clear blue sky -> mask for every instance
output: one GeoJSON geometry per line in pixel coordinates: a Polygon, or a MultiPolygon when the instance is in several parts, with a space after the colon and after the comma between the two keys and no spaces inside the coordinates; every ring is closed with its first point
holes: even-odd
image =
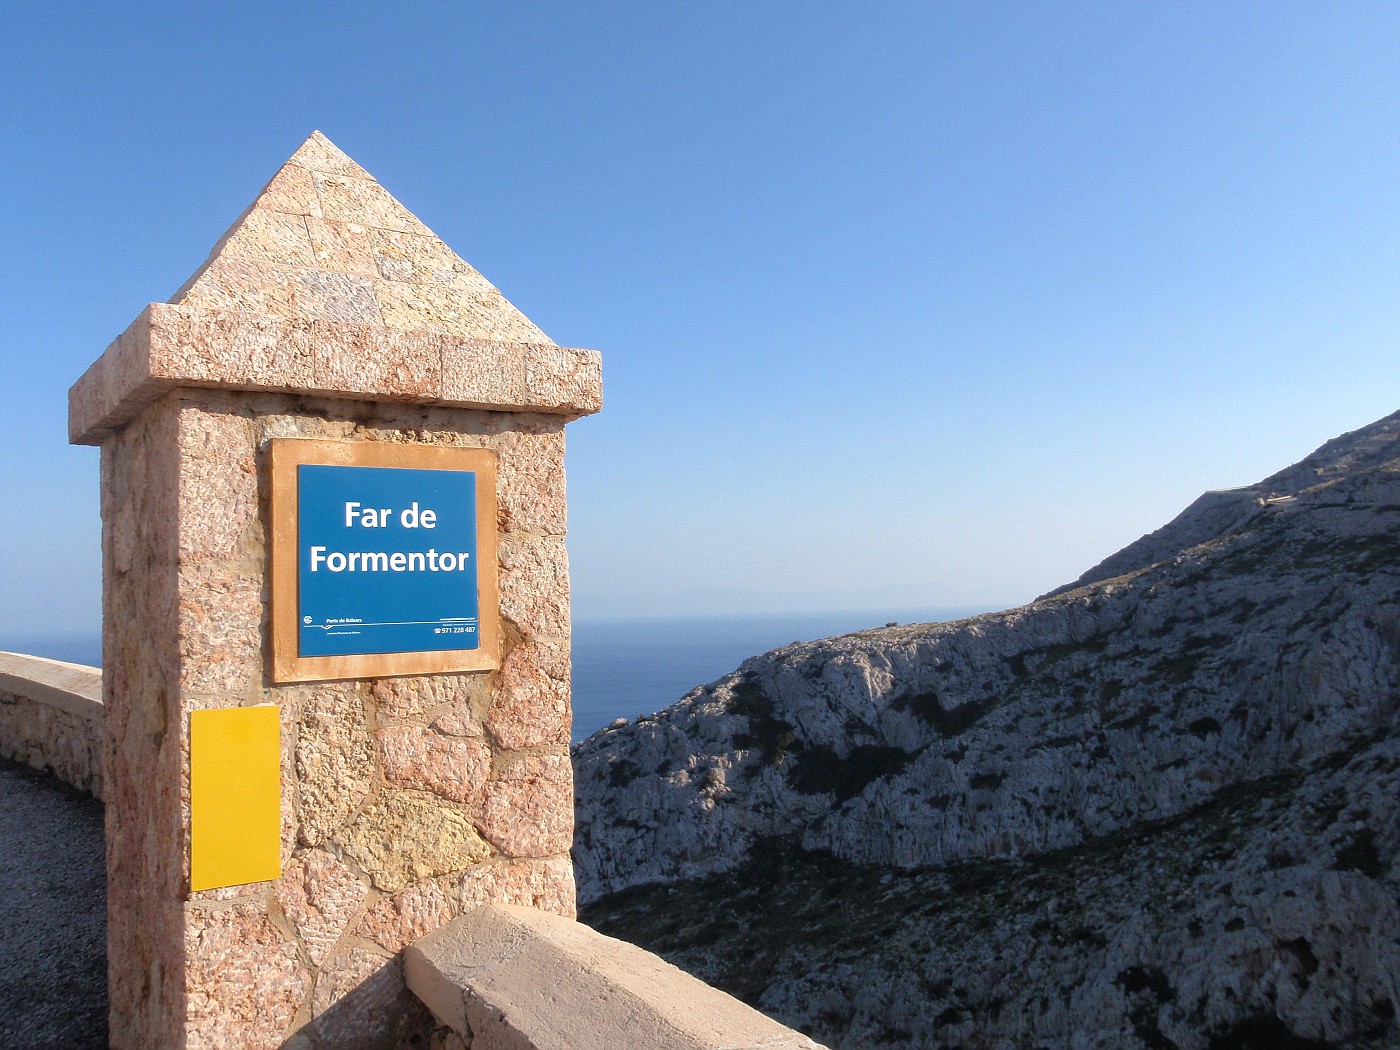
{"type": "Polygon", "coordinates": [[[1400,405],[1400,4],[1041,3],[27,4],[0,4],[0,380],[0,641],[20,630],[95,630],[100,613],[96,450],[66,446],[66,389],[148,301],[167,299],[303,137],[320,127],[559,342],[604,353],[606,410],[570,427],[571,551],[579,617],[1021,602],[1061,582],[1170,517],[1202,489],[1248,483],[1400,405]]]}

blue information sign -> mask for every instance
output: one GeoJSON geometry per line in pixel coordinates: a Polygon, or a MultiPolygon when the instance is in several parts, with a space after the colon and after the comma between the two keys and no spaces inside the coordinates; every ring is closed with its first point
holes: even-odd
{"type": "Polygon", "coordinates": [[[297,464],[298,648],[301,657],[476,649],[480,646],[477,552],[476,474],[471,471],[305,464],[297,464]]]}

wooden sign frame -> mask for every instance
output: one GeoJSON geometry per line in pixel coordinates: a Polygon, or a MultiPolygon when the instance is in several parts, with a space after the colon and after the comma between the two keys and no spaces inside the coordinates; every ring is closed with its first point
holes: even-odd
{"type": "Polygon", "coordinates": [[[278,683],[490,670],[499,668],[500,633],[497,516],[497,453],[488,449],[380,442],[281,438],[269,442],[269,519],[271,680],[278,683]],[[298,593],[298,468],[302,464],[460,471],[475,473],[478,619],[478,648],[472,649],[319,656],[299,656],[298,593]]]}

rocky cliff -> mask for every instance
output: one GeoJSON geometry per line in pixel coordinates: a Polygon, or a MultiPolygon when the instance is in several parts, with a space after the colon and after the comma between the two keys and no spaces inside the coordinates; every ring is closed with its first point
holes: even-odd
{"type": "Polygon", "coordinates": [[[577,790],[576,870],[588,917],[718,981],[832,1046],[873,1046],[1376,1047],[1400,1045],[1400,815],[1400,413],[1337,440],[1252,488],[1205,495],[1172,522],[1032,605],[955,623],[880,629],[764,653],[652,718],[603,730],[574,750],[577,790]]]}

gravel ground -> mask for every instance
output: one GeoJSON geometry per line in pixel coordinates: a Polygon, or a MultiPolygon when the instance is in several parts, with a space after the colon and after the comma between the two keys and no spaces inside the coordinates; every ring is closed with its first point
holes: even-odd
{"type": "Polygon", "coordinates": [[[0,883],[8,890],[0,901],[0,1046],[8,1050],[84,1050],[107,1046],[106,909],[102,803],[28,766],[0,759],[0,883]]]}

